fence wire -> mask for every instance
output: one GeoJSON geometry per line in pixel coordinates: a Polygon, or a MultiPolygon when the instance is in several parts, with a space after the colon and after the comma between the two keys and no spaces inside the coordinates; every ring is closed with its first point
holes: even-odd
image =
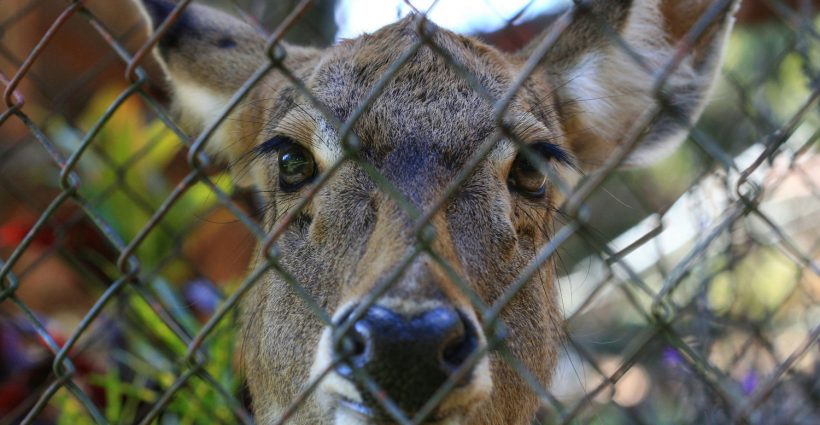
{"type": "MultiPolygon", "coordinates": [[[[425,23],[428,10],[419,8],[417,41],[391,64],[356,110],[342,122],[284,64],[283,39],[330,41],[324,25],[340,4],[304,0],[274,12],[262,1],[222,3],[256,28],[268,28],[266,63],[237,91],[218,119],[200,134],[185,134],[169,111],[164,84],[151,81],[157,70],[149,55],[163,30],[146,40],[134,9],[125,14],[100,2],[40,0],[3,2],[0,14],[0,83],[4,100],[0,120],[0,424],[102,423],[254,423],[249,403],[237,354],[242,338],[236,324],[238,303],[269,272],[277,273],[322,322],[336,327],[336,342],[420,254],[429,256],[446,270],[484,318],[489,346],[472,354],[419,411],[408,417],[364,369],[351,371],[396,423],[422,423],[480,359],[493,353],[509,364],[542,402],[534,423],[820,423],[820,357],[818,353],[820,277],[820,158],[817,151],[820,48],[814,2],[749,1],[731,38],[713,102],[675,156],[647,169],[618,169],[650,121],[667,110],[663,99],[633,127],[631,143],[613,153],[601,168],[570,182],[553,175],[565,200],[550,239],[497,300],[482,299],[432,247],[432,221],[503,136],[519,144],[505,126],[497,128],[501,136],[481,145],[431,208],[422,211],[359,153],[362,144],[353,130],[357,121],[392,79],[421,48],[435,52],[493,107],[495,123],[503,123],[511,102],[537,64],[586,5],[582,1],[567,13],[550,17],[551,29],[503,97],[495,98],[477,76],[433,40],[436,28],[425,23]],[[344,164],[355,164],[413,220],[414,246],[341,325],[333,324],[328,306],[320,305],[280,261],[279,238],[297,223],[312,199],[344,164]],[[269,227],[253,191],[233,183],[229,171],[204,152],[220,124],[269,73],[281,73],[335,128],[344,151],[283,217],[269,227]],[[565,321],[558,368],[545,388],[503,342],[501,312],[544,264],[556,261],[559,301],[565,321]]],[[[338,357],[294,398],[275,423],[286,423],[316,390],[320,380],[345,358],[338,357]]],[[[532,29],[520,22],[526,8],[486,39],[508,43],[532,29]]],[[[715,0],[701,20],[706,24],[720,18],[730,1],[715,0]]],[[[662,87],[670,73],[659,71],[654,86],[662,87]]]]}

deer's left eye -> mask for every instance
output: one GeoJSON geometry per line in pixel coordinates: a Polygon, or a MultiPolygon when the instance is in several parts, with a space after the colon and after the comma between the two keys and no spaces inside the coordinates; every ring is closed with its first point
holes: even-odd
{"type": "Polygon", "coordinates": [[[521,153],[514,160],[507,179],[507,183],[510,189],[530,197],[539,197],[544,195],[546,183],[546,176],[521,153]]]}
{"type": "MultiPolygon", "coordinates": [[[[544,196],[546,191],[547,176],[534,164],[530,161],[525,153],[519,152],[512,165],[507,179],[507,183],[510,190],[514,191],[526,196],[536,198],[544,196]]],[[[553,162],[574,168],[576,168],[571,155],[560,146],[554,143],[548,142],[537,142],[528,145],[528,149],[537,157],[547,162],[553,162]]]]}
{"type": "Polygon", "coordinates": [[[306,149],[298,144],[290,140],[282,143],[278,149],[278,161],[280,186],[283,190],[288,191],[296,190],[304,184],[310,181],[316,174],[317,168],[315,160],[311,153],[306,149]]]}

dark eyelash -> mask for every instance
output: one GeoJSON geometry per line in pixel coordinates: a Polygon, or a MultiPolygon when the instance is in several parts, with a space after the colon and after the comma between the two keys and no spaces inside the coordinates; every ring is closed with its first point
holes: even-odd
{"type": "Polygon", "coordinates": [[[545,160],[554,160],[559,162],[572,168],[576,167],[574,158],[571,153],[559,145],[548,142],[537,142],[528,146],[541,156],[545,160]]]}
{"type": "MultiPolygon", "coordinates": [[[[537,142],[528,146],[532,149],[546,160],[555,160],[563,164],[573,168],[576,166],[573,156],[564,148],[556,144],[548,142],[537,142]]],[[[294,143],[291,139],[285,136],[275,136],[253,149],[256,155],[269,155],[277,151],[281,146],[290,143],[294,143]]]]}
{"type": "Polygon", "coordinates": [[[261,144],[254,149],[256,155],[269,155],[274,153],[280,149],[283,145],[288,144],[293,142],[290,138],[283,136],[276,136],[272,138],[261,144]]]}

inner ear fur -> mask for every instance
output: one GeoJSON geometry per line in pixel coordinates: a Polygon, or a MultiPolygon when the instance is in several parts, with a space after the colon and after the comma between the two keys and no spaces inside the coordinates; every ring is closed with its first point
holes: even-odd
{"type": "MultiPolygon", "coordinates": [[[[164,72],[172,100],[172,108],[180,126],[193,137],[220,117],[234,92],[265,62],[265,35],[235,17],[206,6],[190,3],[183,9],[157,43],[154,53],[164,72]]],[[[234,111],[231,117],[225,119],[206,145],[206,151],[217,158],[232,162],[253,146],[243,146],[246,137],[238,137],[241,129],[236,128],[236,117],[241,111],[234,111]]],[[[168,0],[132,0],[138,5],[152,33],[170,17],[177,4],[168,0]]]]}
{"type": "MultiPolygon", "coordinates": [[[[192,135],[196,135],[221,116],[235,92],[261,67],[270,60],[266,54],[267,36],[240,19],[215,9],[192,2],[186,6],[158,42],[154,52],[167,78],[175,114],[183,128],[192,135]]],[[[206,151],[219,159],[235,164],[247,155],[257,143],[268,102],[272,102],[288,82],[281,74],[274,70],[264,77],[221,125],[206,144],[206,151]]],[[[283,66],[297,76],[305,76],[320,55],[318,50],[282,44],[285,54],[283,66]]],[[[169,18],[178,4],[168,0],[133,0],[142,12],[152,33],[169,18]]],[[[235,176],[239,184],[250,184],[247,172],[235,176]]]]}
{"type": "MultiPolygon", "coordinates": [[[[669,63],[689,31],[715,2],[707,0],[589,0],[575,5],[573,21],[544,56],[536,72],[544,74],[552,84],[554,92],[544,94],[544,98],[554,97],[557,108],[561,117],[570,147],[583,167],[589,169],[601,165],[619,145],[644,112],[658,105],[659,98],[653,91],[656,73],[669,63]],[[625,51],[624,44],[629,47],[632,53],[625,51]],[[615,33],[624,42],[618,43],[615,33]]],[[[715,18],[665,81],[662,91],[665,102],[660,114],[644,132],[637,146],[626,159],[624,166],[642,164],[661,158],[675,149],[702,112],[720,67],[726,38],[731,30],[739,0],[730,0],[722,9],[718,8],[715,18]]],[[[525,60],[540,42],[539,37],[517,54],[520,60],[525,60]]]]}
{"type": "MultiPolygon", "coordinates": [[[[203,86],[218,93],[233,93],[259,67],[264,63],[265,35],[246,23],[226,13],[193,2],[187,5],[157,43],[157,52],[168,75],[174,83],[181,82],[203,86]]],[[[142,9],[153,31],[167,19],[177,5],[169,0],[141,0],[142,9]]]]}

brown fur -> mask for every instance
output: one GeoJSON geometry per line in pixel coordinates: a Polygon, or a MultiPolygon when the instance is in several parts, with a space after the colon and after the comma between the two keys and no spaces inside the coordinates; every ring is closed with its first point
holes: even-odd
{"type": "MultiPolygon", "coordinates": [[[[362,144],[357,158],[373,165],[417,211],[428,211],[482,142],[499,135],[491,103],[480,95],[440,53],[457,61],[494,99],[503,97],[535,46],[511,56],[471,38],[434,28],[429,40],[435,47],[422,46],[398,71],[352,127],[362,144]]],[[[673,9],[648,0],[606,2],[595,0],[546,57],[508,107],[506,118],[521,143],[548,141],[570,149],[584,168],[596,165],[618,146],[620,138],[652,99],[646,76],[624,76],[637,68],[625,59],[597,23],[605,21],[634,45],[650,66],[660,66],[669,58],[681,30],[666,31],[665,25],[676,18],[660,14],[673,9]],[[586,97],[609,91],[612,96],[585,107],[586,97]],[[569,76],[572,70],[595,73],[569,76]]],[[[415,246],[414,219],[355,162],[347,160],[276,243],[281,252],[277,267],[289,273],[330,315],[370,294],[415,246]]],[[[488,306],[497,301],[553,234],[557,191],[551,183],[544,199],[530,199],[509,190],[505,179],[516,153],[505,138],[430,222],[437,233],[430,247],[488,306]]],[[[272,423],[309,382],[324,326],[278,271],[267,272],[243,300],[243,357],[258,422],[272,423]]],[[[287,193],[278,190],[276,156],[247,155],[252,149],[277,135],[287,136],[313,151],[321,171],[327,169],[344,151],[331,122],[277,70],[270,72],[210,143],[210,150],[250,170],[250,181],[264,191],[264,202],[270,206],[263,222],[271,228],[302,199],[303,191],[287,193]]],[[[177,97],[178,108],[189,123],[203,125],[222,112],[218,108],[265,59],[261,54],[265,40],[234,19],[199,6],[183,15],[184,25],[173,28],[174,39],[159,48],[177,97]],[[224,45],[226,36],[238,44],[225,49],[224,45]],[[191,92],[191,86],[203,86],[202,92],[191,92]]],[[[321,51],[287,46],[286,66],[340,122],[346,122],[394,62],[418,40],[419,17],[409,17],[381,30],[321,51]]],[[[506,347],[546,387],[556,364],[562,326],[554,282],[554,267],[548,260],[500,313],[507,332],[506,347]]],[[[534,392],[498,354],[490,354],[491,391],[466,389],[451,401],[462,424],[524,424],[531,420],[539,403],[534,392]]],[[[435,303],[461,308],[482,326],[487,325],[444,268],[426,253],[415,257],[378,302],[404,312],[435,303]]],[[[723,19],[669,81],[669,92],[680,104],[684,122],[697,119],[711,84],[731,17],[723,19]]],[[[295,424],[333,423],[333,397],[312,395],[292,419],[295,424]]],[[[662,118],[647,132],[647,144],[676,143],[685,124],[662,118]]]]}

